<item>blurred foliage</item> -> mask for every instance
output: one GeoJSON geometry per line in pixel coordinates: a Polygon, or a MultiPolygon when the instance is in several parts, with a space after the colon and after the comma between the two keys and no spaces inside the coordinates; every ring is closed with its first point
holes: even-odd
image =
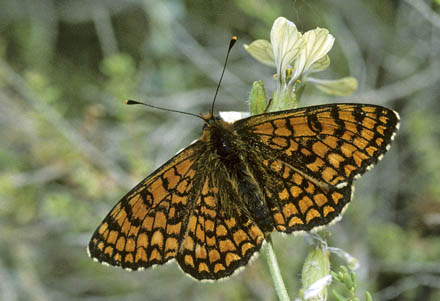
{"type": "MultiPolygon", "coordinates": [[[[357,278],[355,273],[347,268],[346,266],[341,266],[339,272],[332,272],[333,279],[337,284],[337,289],[334,289],[333,292],[334,297],[339,301],[360,301],[360,299],[356,297],[357,282],[357,278]]],[[[365,301],[371,301],[372,299],[371,294],[367,291],[365,294],[365,301]]]]}
{"type": "MultiPolygon", "coordinates": [[[[217,102],[218,110],[246,110],[248,94],[253,81],[262,79],[268,91],[274,88],[273,70],[254,61],[240,46],[259,38],[268,39],[273,19],[282,15],[295,22],[301,31],[319,27],[328,28],[337,40],[330,54],[332,62],[327,78],[354,76],[359,80],[359,92],[350,98],[327,97],[315,89],[306,88],[302,100],[303,105],[340,101],[368,102],[392,107],[401,113],[402,127],[390,151],[375,169],[357,181],[354,200],[341,222],[328,228],[332,234],[328,245],[344,249],[359,260],[360,266],[356,272],[358,297],[363,298],[362,292],[369,291],[374,300],[440,300],[440,127],[436,116],[440,113],[440,58],[439,3],[419,0],[385,1],[381,0],[255,1],[112,0],[100,1],[68,0],[2,0],[0,7],[0,300],[237,300],[272,300],[276,298],[263,254],[232,280],[211,284],[198,283],[183,275],[174,263],[135,274],[97,264],[87,257],[85,248],[92,233],[109,210],[126,191],[181,148],[201,134],[200,120],[165,112],[124,106],[123,99],[130,98],[190,112],[208,112],[229,40],[233,34],[239,35],[217,102]]],[[[273,235],[274,245],[290,295],[294,297],[301,288],[299,274],[309,246],[302,237],[273,235]]],[[[338,257],[331,256],[332,267],[344,264],[338,257]]]]}

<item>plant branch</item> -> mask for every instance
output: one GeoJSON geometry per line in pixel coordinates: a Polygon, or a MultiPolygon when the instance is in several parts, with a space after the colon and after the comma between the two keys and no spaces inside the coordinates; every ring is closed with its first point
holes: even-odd
{"type": "Polygon", "coordinates": [[[271,236],[269,235],[266,240],[267,242],[266,247],[267,263],[268,263],[273,282],[274,283],[276,292],[280,301],[286,301],[290,300],[282,277],[280,271],[277,259],[273,248],[271,236]]]}

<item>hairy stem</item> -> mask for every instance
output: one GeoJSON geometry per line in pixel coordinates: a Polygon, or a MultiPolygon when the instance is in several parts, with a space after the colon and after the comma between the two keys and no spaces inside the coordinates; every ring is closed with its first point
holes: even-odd
{"type": "Polygon", "coordinates": [[[267,242],[266,246],[267,258],[267,263],[268,263],[272,279],[275,286],[275,289],[278,296],[279,300],[284,301],[289,301],[290,299],[287,292],[283,279],[281,275],[277,259],[273,248],[271,236],[269,235],[266,240],[267,242]]]}

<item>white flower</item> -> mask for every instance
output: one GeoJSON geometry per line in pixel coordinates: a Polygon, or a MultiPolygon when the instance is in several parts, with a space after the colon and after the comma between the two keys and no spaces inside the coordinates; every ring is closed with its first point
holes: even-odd
{"type": "Polygon", "coordinates": [[[335,38],[330,34],[327,29],[316,28],[305,33],[303,37],[305,41],[305,45],[302,51],[301,55],[304,55],[305,59],[305,64],[303,72],[311,72],[314,70],[319,71],[323,70],[328,67],[329,63],[329,59],[327,54],[331,49],[334,43],[335,38]],[[325,61],[324,65],[321,60],[325,61]]]}
{"type": "Polygon", "coordinates": [[[332,281],[332,277],[331,275],[327,275],[322,278],[316,281],[311,285],[304,291],[304,300],[315,299],[322,300],[320,299],[324,300],[323,295],[322,297],[322,292],[325,288],[329,286],[332,281]]]}
{"type": "Polygon", "coordinates": [[[270,36],[271,36],[271,44],[274,58],[274,62],[277,69],[277,73],[282,83],[287,84],[288,77],[287,71],[303,49],[304,40],[302,39],[302,35],[297,29],[294,23],[282,17],[278,17],[275,21],[272,28],[270,36]]]}
{"type": "Polygon", "coordinates": [[[327,29],[318,28],[308,31],[303,34],[297,30],[296,25],[292,22],[283,17],[279,17],[275,21],[271,30],[270,37],[270,42],[265,40],[256,40],[249,45],[245,45],[245,49],[255,58],[263,63],[277,68],[278,88],[278,92],[285,90],[283,94],[288,94],[295,91],[295,86],[299,81],[315,83],[319,84],[319,88],[324,92],[337,95],[347,95],[352,93],[357,86],[355,78],[332,81],[325,81],[318,83],[319,79],[309,78],[309,74],[325,70],[330,65],[330,60],[327,54],[331,49],[334,43],[335,39],[327,29]],[[340,88],[338,85],[344,85],[340,88]]]}

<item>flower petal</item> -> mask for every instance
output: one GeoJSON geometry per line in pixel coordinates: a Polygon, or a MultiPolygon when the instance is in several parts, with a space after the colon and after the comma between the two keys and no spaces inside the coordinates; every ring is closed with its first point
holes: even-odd
{"type": "Polygon", "coordinates": [[[307,71],[311,65],[325,56],[329,52],[333,45],[335,39],[329,32],[327,29],[317,28],[307,32],[302,36],[305,41],[305,49],[306,53],[307,61],[304,71],[307,71]]]}
{"type": "Polygon", "coordinates": [[[280,17],[275,20],[271,32],[271,43],[275,59],[275,63],[277,67],[277,73],[281,79],[285,81],[286,70],[293,61],[299,52],[300,49],[303,42],[301,33],[297,31],[296,25],[292,22],[283,17],[280,17]]]}
{"type": "Polygon", "coordinates": [[[307,62],[307,58],[305,49],[303,47],[300,52],[296,58],[294,62],[292,76],[289,82],[289,85],[291,85],[301,76],[303,72],[307,62]]]}
{"type": "Polygon", "coordinates": [[[316,61],[311,65],[307,71],[308,74],[312,73],[317,72],[323,71],[329,67],[330,63],[330,59],[328,55],[326,55],[320,59],[316,61]]]}
{"type": "Polygon", "coordinates": [[[260,39],[253,42],[249,45],[244,45],[245,50],[260,62],[270,66],[275,66],[275,61],[273,52],[272,47],[269,41],[260,39]]]}
{"type": "Polygon", "coordinates": [[[314,299],[315,298],[318,300],[320,300],[322,296],[322,292],[325,288],[329,286],[332,281],[332,277],[331,275],[327,275],[323,277],[316,281],[311,285],[304,291],[304,300],[314,299]]]}
{"type": "Polygon", "coordinates": [[[230,111],[220,111],[219,114],[220,116],[224,121],[232,123],[238,120],[249,117],[250,116],[249,112],[230,111]]]}
{"type": "Polygon", "coordinates": [[[357,89],[358,85],[356,78],[352,77],[346,77],[335,80],[326,80],[307,77],[304,81],[314,83],[316,87],[325,93],[332,95],[343,96],[350,95],[357,89]]]}

